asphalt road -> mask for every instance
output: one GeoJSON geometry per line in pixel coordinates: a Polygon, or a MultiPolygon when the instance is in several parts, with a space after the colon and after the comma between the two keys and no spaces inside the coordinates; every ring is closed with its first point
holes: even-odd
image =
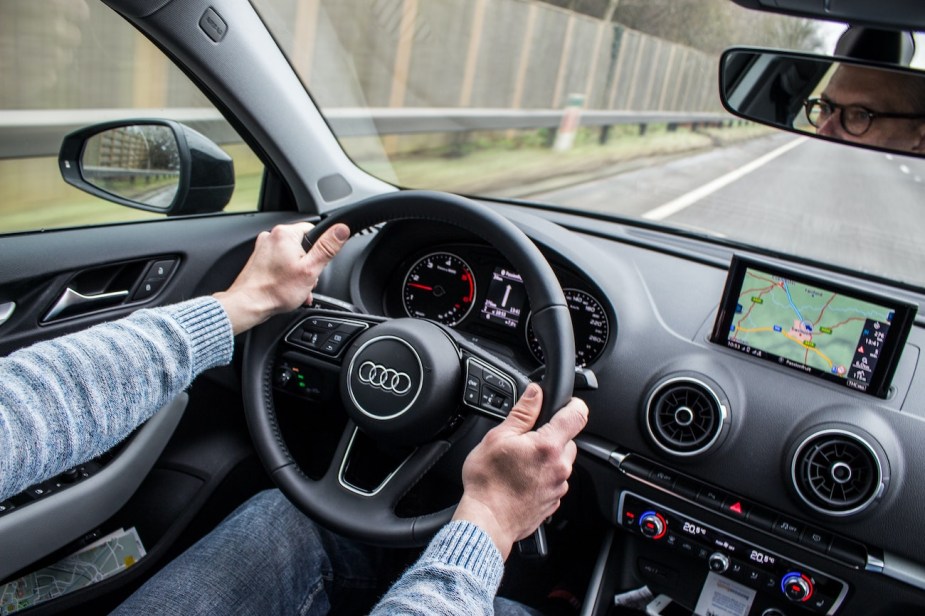
{"type": "Polygon", "coordinates": [[[533,195],[531,199],[615,214],[647,218],[852,268],[925,287],[925,160],[889,155],[784,134],[774,135],[559,190],[533,195]]]}

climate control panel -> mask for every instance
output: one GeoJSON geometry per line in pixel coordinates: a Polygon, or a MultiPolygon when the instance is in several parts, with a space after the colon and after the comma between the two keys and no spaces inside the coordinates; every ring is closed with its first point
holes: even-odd
{"type": "Polygon", "coordinates": [[[678,552],[703,561],[706,570],[730,578],[761,593],[769,593],[812,612],[823,614],[835,614],[847,596],[848,588],[846,583],[802,564],[789,560],[762,546],[747,541],[629,492],[623,492],[620,497],[618,510],[619,522],[625,530],[678,552]]]}

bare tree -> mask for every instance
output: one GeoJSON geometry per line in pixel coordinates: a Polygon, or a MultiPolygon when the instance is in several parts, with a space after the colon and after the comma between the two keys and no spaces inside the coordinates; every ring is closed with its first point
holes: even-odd
{"type": "Polygon", "coordinates": [[[814,50],[821,46],[821,39],[814,24],[808,20],[773,14],[747,11],[727,0],[621,0],[615,7],[614,20],[636,30],[711,53],[718,53],[729,46],[744,43],[809,50],[814,50]]]}

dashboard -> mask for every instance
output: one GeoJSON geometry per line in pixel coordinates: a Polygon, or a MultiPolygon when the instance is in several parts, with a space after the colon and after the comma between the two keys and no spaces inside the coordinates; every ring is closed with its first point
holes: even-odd
{"type": "MultiPolygon", "coordinates": [[[[545,212],[541,218],[516,207],[501,208],[545,253],[566,293],[575,324],[578,364],[594,374],[598,388],[576,391],[592,410],[588,426],[579,440],[581,470],[591,478],[599,514],[614,528],[612,554],[620,554],[618,565],[603,558],[596,587],[601,598],[640,580],[693,606],[706,588],[737,584],[754,593],[743,614],[814,613],[878,613],[883,587],[890,587],[895,605],[925,607],[925,535],[917,531],[925,501],[925,481],[915,469],[925,468],[925,451],[918,445],[925,436],[925,379],[917,367],[925,335],[914,311],[921,298],[911,293],[844,275],[674,238],[562,212],[545,212]],[[838,330],[842,360],[828,376],[812,366],[813,350],[764,355],[744,342],[745,330],[718,337],[718,328],[729,327],[730,285],[740,294],[750,290],[744,272],[774,275],[791,283],[791,291],[838,294],[837,309],[876,309],[877,318],[838,330]],[[846,385],[848,366],[864,357],[890,366],[880,388],[846,385]],[[893,334],[883,347],[850,352],[868,324],[887,324],[893,334]]],[[[441,322],[531,374],[542,366],[542,350],[531,343],[528,305],[518,273],[476,234],[433,222],[402,221],[367,234],[345,268],[350,287],[338,291],[362,311],[389,317],[426,318],[441,322]]],[[[814,318],[790,319],[790,327],[805,335],[814,318]]]]}

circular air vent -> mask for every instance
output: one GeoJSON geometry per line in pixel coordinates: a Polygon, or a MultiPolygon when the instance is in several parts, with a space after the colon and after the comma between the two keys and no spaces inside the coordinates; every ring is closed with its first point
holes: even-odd
{"type": "Polygon", "coordinates": [[[840,430],[830,430],[812,434],[797,448],[792,465],[792,478],[798,495],[814,510],[833,516],[847,516],[861,512],[873,503],[880,495],[883,475],[880,461],[871,445],[857,435],[840,430]]]}
{"type": "Polygon", "coordinates": [[[650,397],[646,409],[646,419],[649,432],[656,444],[670,454],[681,456],[693,456],[707,451],[719,438],[726,420],[726,410],[719,398],[710,387],[695,378],[679,377],[660,384],[650,397]]]}

